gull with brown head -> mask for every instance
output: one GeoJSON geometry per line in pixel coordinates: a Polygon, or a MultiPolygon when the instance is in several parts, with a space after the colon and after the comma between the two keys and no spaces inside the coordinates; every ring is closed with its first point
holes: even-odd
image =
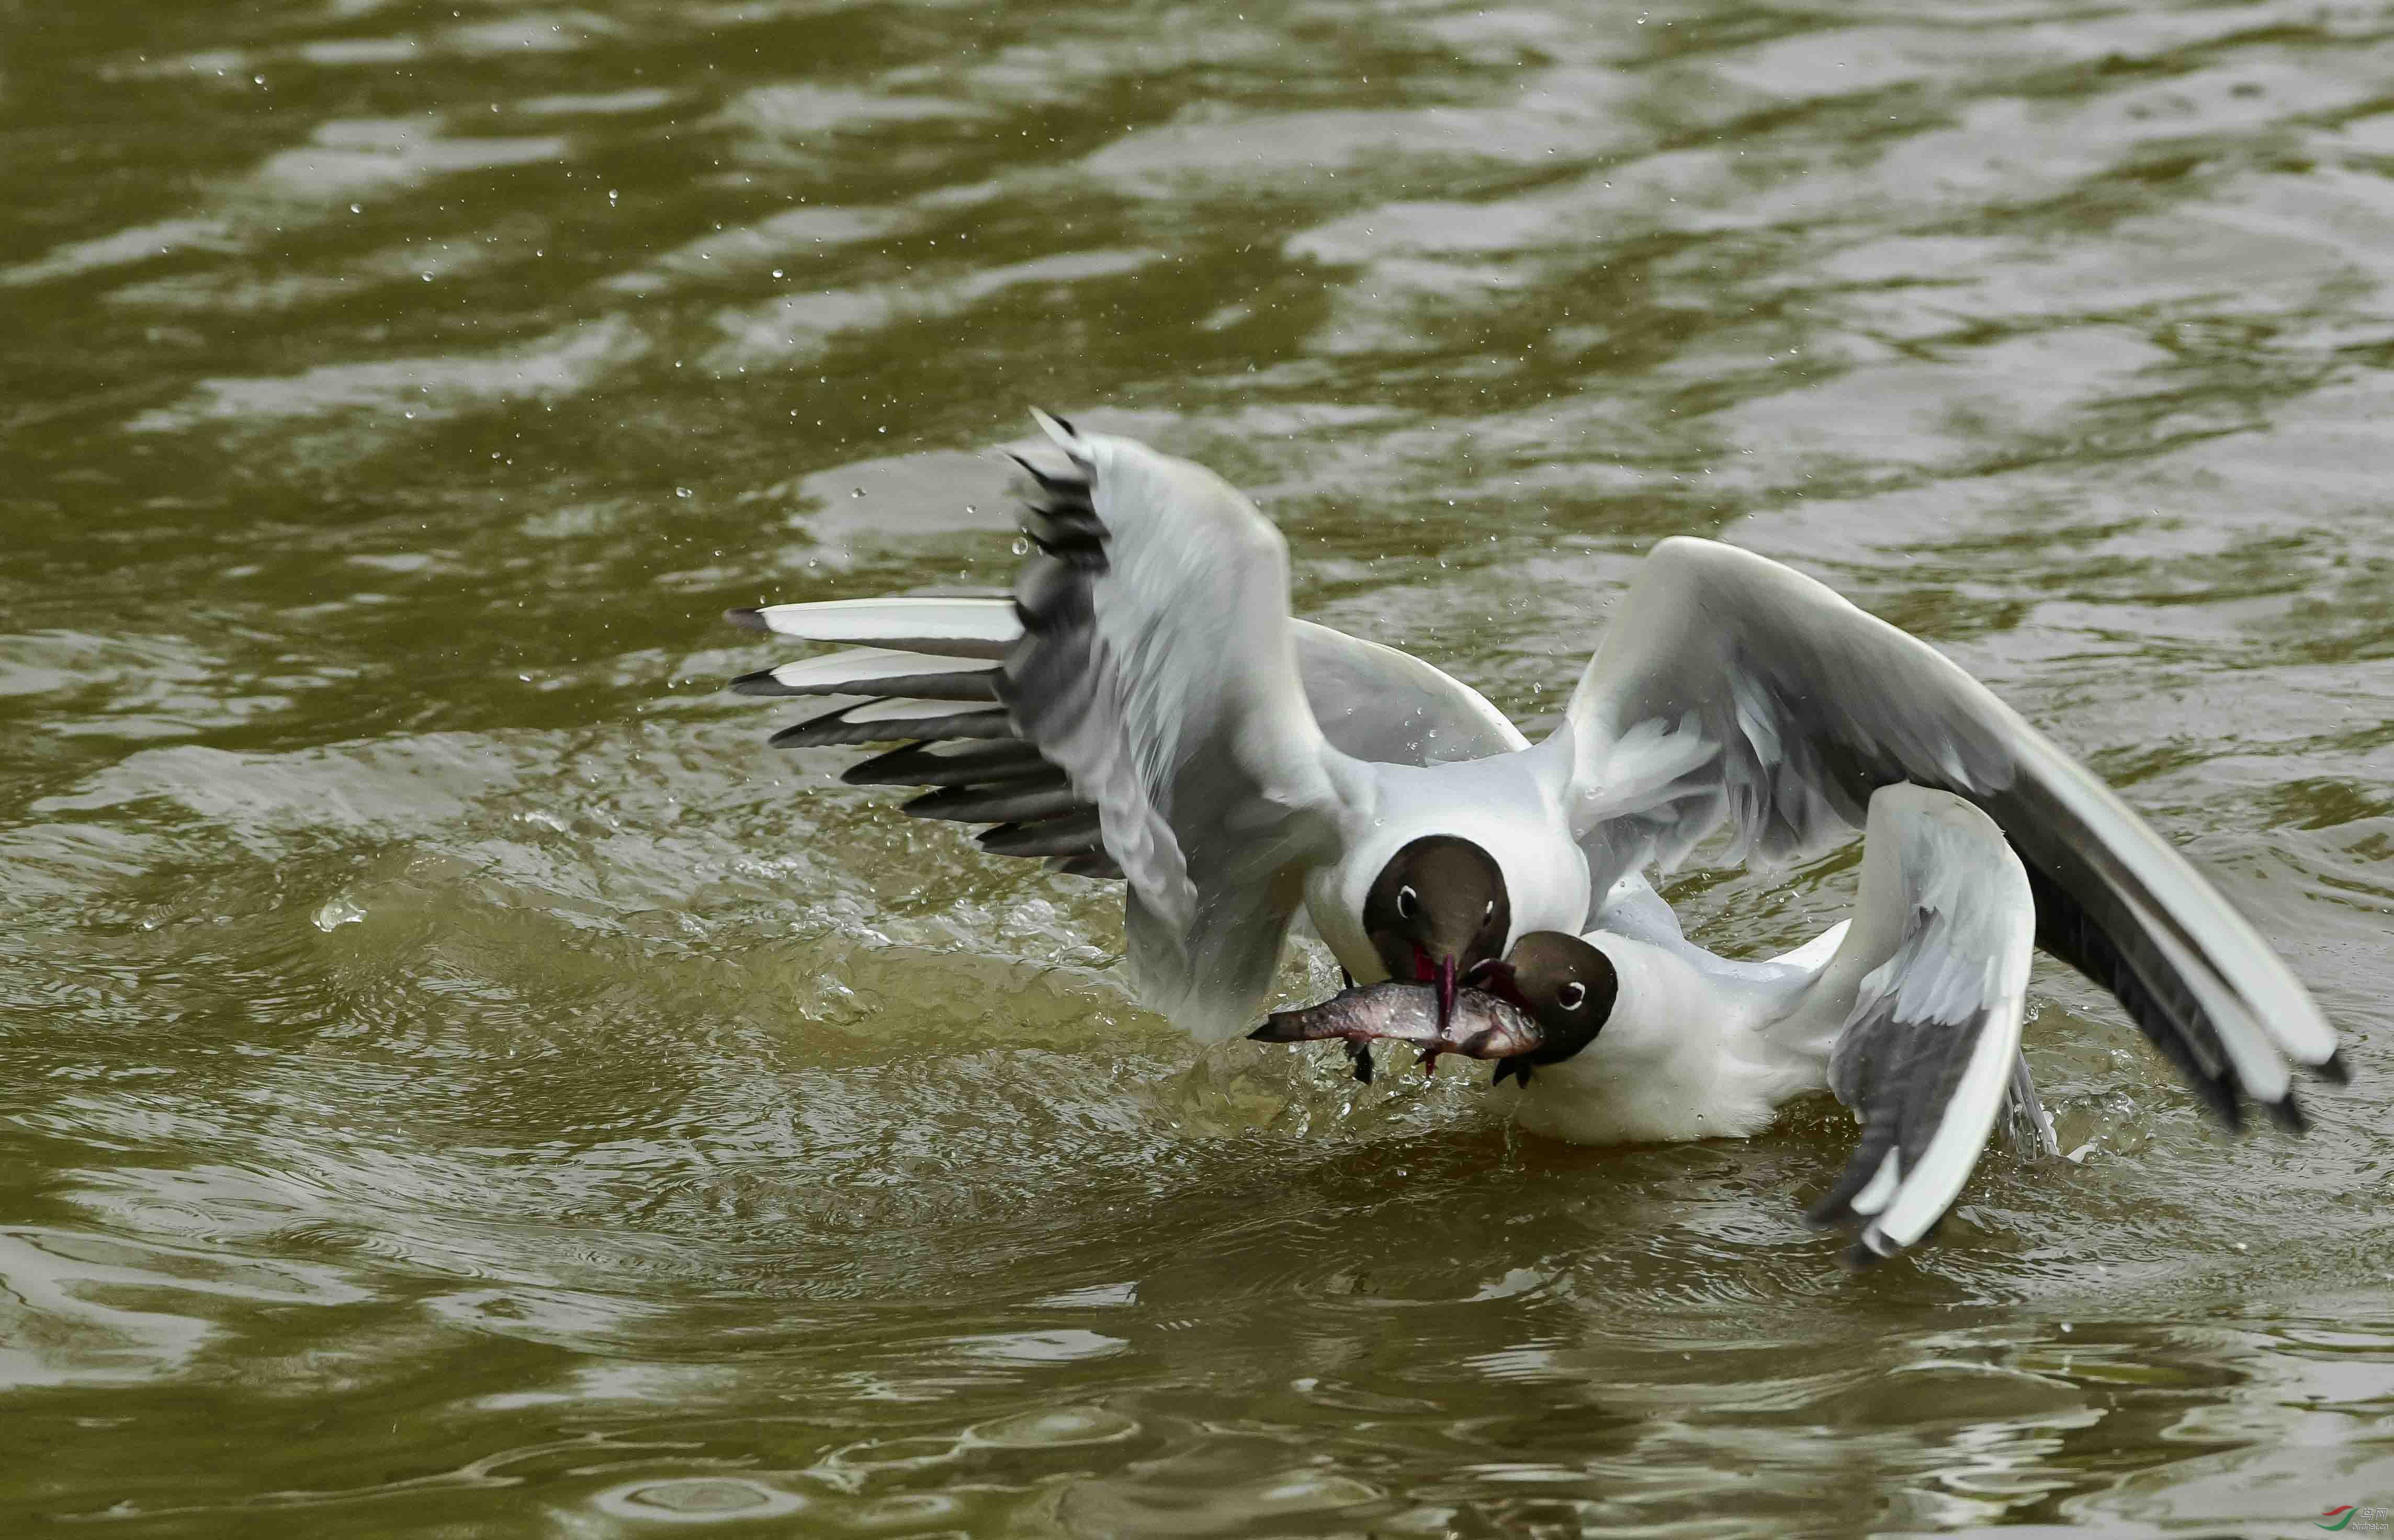
{"type": "MultiPolygon", "coordinates": [[[[775,736],[785,746],[897,744],[847,772],[851,783],[923,787],[908,811],[993,825],[980,839],[992,852],[1043,857],[1065,873],[1125,880],[1128,966],[1143,999],[1205,1041],[1235,1035],[1260,1016],[1292,927],[1302,915],[1356,981],[1423,981],[1450,1016],[1455,986],[1538,934],[1616,934],[1648,946],[1678,931],[1647,881],[1725,824],[1735,836],[1728,859],[1790,862],[1853,837],[1886,788],[1918,786],[1978,811],[2021,869],[2036,943],[2100,980],[2224,1120],[2254,1101],[2294,1125],[2297,1071],[2341,1076],[2335,1033],[2287,967],[2216,888],[2098,780],[1943,655],[1789,567],[1726,544],[1680,536],[1658,542],[1618,602],[1553,734],[1532,745],[1480,694],[1417,658],[1291,617],[1286,544],[1253,503],[1204,467],[1037,413],[1047,454],[1023,460],[1033,485],[1012,599],[874,598],[734,611],[738,623],[794,638],[848,646],[735,680],[744,693],[853,697],[775,736]]],[[[1630,1049],[1617,1020],[1549,1073],[1532,1061],[1525,1099],[1571,1064],[1630,1049]]]]}

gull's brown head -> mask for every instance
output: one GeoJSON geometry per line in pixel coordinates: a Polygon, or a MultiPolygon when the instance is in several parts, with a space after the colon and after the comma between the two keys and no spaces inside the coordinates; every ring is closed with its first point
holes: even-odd
{"type": "Polygon", "coordinates": [[[1618,990],[1617,971],[1603,952],[1581,938],[1552,930],[1525,934],[1501,960],[1483,963],[1465,975],[1464,984],[1501,997],[1530,1016],[1538,1028],[1536,1046],[1500,1061],[1495,1079],[1500,1085],[1509,1073],[1528,1084],[1532,1067],[1559,1063],[1580,1052],[1596,1039],[1610,1016],[1618,990]]]}
{"type": "Polygon", "coordinates": [[[1454,836],[1431,836],[1414,840],[1398,850],[1384,866],[1364,897],[1363,929],[1391,980],[1431,983],[1438,991],[1441,1029],[1453,1013],[1458,982],[1470,969],[1499,958],[1512,923],[1505,876],[1493,858],[1479,845],[1454,836]]]}

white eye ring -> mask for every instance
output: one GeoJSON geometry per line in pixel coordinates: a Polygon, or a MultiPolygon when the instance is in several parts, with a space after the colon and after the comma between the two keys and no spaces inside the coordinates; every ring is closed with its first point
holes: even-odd
{"type": "Polygon", "coordinates": [[[1559,991],[1558,1001],[1563,1009],[1572,1011],[1579,1010],[1585,1002],[1586,991],[1585,985],[1575,981],[1567,983],[1559,991]]]}
{"type": "Polygon", "coordinates": [[[1417,895],[1412,887],[1406,886],[1400,888],[1397,898],[1397,906],[1400,916],[1408,919],[1414,917],[1419,907],[1417,895]]]}

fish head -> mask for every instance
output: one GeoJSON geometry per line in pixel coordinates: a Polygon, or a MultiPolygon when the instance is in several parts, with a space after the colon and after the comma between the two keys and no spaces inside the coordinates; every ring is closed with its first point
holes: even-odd
{"type": "Polygon", "coordinates": [[[1596,1039],[1610,1017],[1618,993],[1618,976],[1611,960],[1599,949],[1582,938],[1557,931],[1535,931],[1524,935],[1502,959],[1480,964],[1463,981],[1472,990],[1493,995],[1534,1020],[1539,1042],[1522,1056],[1519,1066],[1556,1064],[1579,1053],[1596,1039]]]}

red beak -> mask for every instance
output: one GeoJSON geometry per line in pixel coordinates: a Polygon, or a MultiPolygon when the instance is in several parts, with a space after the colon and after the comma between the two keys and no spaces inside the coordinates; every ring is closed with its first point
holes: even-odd
{"type": "Polygon", "coordinates": [[[1414,981],[1434,983],[1438,992],[1440,1033],[1443,1035],[1453,1015],[1459,985],[1454,959],[1450,955],[1432,963],[1428,954],[1417,941],[1413,944],[1414,981]]]}

